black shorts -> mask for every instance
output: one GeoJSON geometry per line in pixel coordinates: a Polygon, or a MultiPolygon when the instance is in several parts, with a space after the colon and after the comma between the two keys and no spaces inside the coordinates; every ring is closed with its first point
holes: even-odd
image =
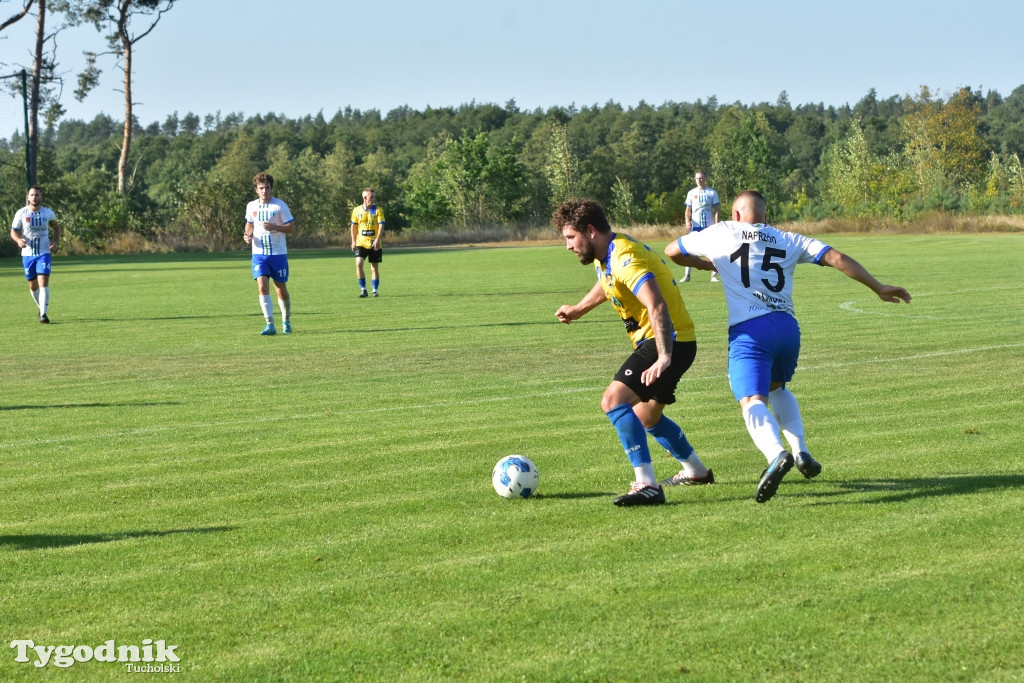
{"type": "Polygon", "coordinates": [[[695,341],[682,342],[676,341],[673,346],[671,364],[662,375],[650,386],[643,384],[641,377],[642,373],[656,362],[658,355],[655,339],[648,339],[636,349],[633,353],[623,364],[613,378],[626,385],[645,402],[653,399],[664,406],[676,402],[675,389],[680,379],[693,363],[696,355],[697,345],[695,341]]]}
{"type": "Polygon", "coordinates": [[[382,258],[383,250],[381,249],[375,250],[357,245],[354,250],[355,257],[367,258],[370,263],[378,263],[382,262],[382,258]]]}

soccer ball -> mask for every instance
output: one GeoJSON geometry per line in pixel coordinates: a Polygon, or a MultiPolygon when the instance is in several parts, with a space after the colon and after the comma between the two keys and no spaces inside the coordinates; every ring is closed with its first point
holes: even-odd
{"type": "Polygon", "coordinates": [[[505,498],[527,498],[536,492],[539,479],[539,473],[534,463],[528,458],[521,455],[513,454],[502,458],[495,466],[492,473],[492,483],[495,490],[499,495],[505,498]]]}

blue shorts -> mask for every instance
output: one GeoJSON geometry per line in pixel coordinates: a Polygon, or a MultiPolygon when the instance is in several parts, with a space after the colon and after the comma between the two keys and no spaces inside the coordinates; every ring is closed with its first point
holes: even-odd
{"type": "Polygon", "coordinates": [[[24,271],[26,280],[31,281],[36,279],[38,275],[44,275],[49,276],[51,270],[52,260],[50,252],[42,255],[30,256],[23,256],[22,258],[24,271]]]}
{"type": "Polygon", "coordinates": [[[255,254],[251,257],[253,278],[257,279],[262,276],[270,277],[275,282],[284,283],[288,281],[288,260],[286,254],[274,255],[266,255],[255,254]]]}
{"type": "Polygon", "coordinates": [[[729,331],[729,365],[728,370],[730,386],[736,400],[755,395],[768,396],[771,382],[787,382],[791,380],[797,365],[800,347],[800,331],[798,323],[792,315],[782,312],[774,312],[733,325],[729,331]]]}

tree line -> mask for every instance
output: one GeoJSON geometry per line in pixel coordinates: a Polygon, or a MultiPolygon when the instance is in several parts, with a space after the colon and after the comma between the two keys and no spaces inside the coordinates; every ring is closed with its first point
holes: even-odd
{"type": "MultiPolygon", "coordinates": [[[[1024,85],[1006,96],[964,88],[943,97],[922,86],[916,94],[879,99],[873,89],[853,106],[791,105],[784,91],[774,103],[720,104],[715,100],[626,107],[614,103],[521,111],[514,102],[380,112],[345,109],[328,118],[321,113],[293,119],[275,114],[174,114],[145,126],[133,117],[131,155],[123,160],[123,124],[103,114],[90,121],[53,120],[39,133],[38,178],[76,249],[92,252],[157,242],[176,248],[236,248],[254,173],[265,169],[276,178],[275,193],[289,203],[305,238],[345,244],[350,213],[364,187],[374,187],[395,231],[465,230],[488,227],[515,229],[546,224],[552,207],[567,196],[584,195],[601,200],[617,223],[677,224],[683,221],[685,196],[696,169],[704,170],[726,206],[741,189],[756,188],[768,198],[771,221],[818,220],[831,217],[905,220],[933,211],[991,215],[1024,213],[1024,85]]],[[[17,133],[0,145],[0,210],[11,216],[24,202],[24,137],[17,133]]]]}
{"type": "MultiPolygon", "coordinates": [[[[38,184],[40,114],[49,123],[59,120],[65,112],[60,100],[64,82],[57,57],[57,47],[60,34],[74,26],[90,24],[103,36],[106,47],[84,52],[85,66],[77,76],[78,85],[74,94],[80,102],[98,85],[101,74],[100,62],[109,58],[122,73],[121,85],[124,107],[124,114],[118,166],[117,189],[123,195],[127,193],[126,180],[128,161],[131,157],[135,118],[133,112],[133,57],[135,45],[154,30],[164,15],[172,9],[176,0],[16,0],[14,13],[0,23],[0,34],[31,15],[35,19],[31,65],[20,65],[23,74],[30,74],[29,85],[23,85],[22,97],[26,100],[25,168],[28,185],[38,184]]],[[[17,87],[7,86],[16,97],[17,87]]],[[[13,65],[3,64],[4,69],[13,65]]]]}

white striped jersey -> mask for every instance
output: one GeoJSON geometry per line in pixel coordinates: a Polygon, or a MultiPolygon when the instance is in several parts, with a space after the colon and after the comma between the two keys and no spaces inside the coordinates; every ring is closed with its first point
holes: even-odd
{"type": "Polygon", "coordinates": [[[246,222],[253,224],[252,253],[264,255],[281,255],[287,253],[286,238],[286,233],[274,231],[274,225],[282,225],[293,221],[292,215],[287,205],[281,200],[277,198],[271,198],[270,202],[263,204],[258,199],[249,202],[246,208],[246,222]]]}
{"type": "Polygon", "coordinates": [[[21,251],[21,256],[37,256],[50,253],[50,221],[57,221],[54,213],[50,208],[42,207],[37,211],[33,211],[26,205],[17,212],[12,223],[12,229],[21,233],[21,237],[26,240],[26,245],[21,251]]]}
{"type": "Polygon", "coordinates": [[[685,205],[691,208],[691,220],[692,226],[695,231],[708,227],[714,223],[714,207],[720,204],[719,196],[715,190],[710,188],[702,189],[698,186],[691,189],[687,194],[685,201],[685,205]]]}

